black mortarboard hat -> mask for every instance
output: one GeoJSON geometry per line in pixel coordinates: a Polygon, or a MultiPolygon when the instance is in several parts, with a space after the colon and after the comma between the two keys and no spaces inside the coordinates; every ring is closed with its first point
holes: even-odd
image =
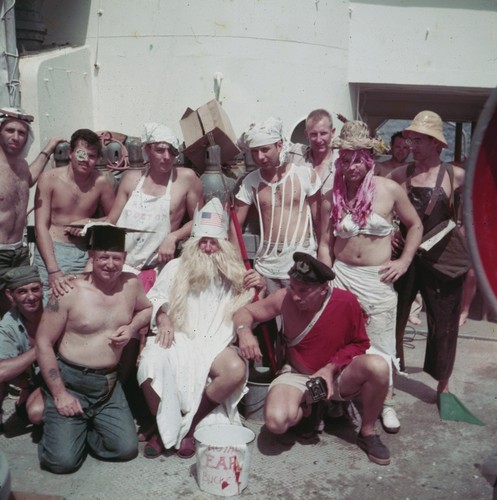
{"type": "Polygon", "coordinates": [[[102,221],[89,221],[86,225],[78,224],[70,224],[66,226],[71,227],[81,228],[80,236],[86,236],[87,245],[90,250],[118,251],[122,252],[125,251],[125,237],[127,233],[134,233],[138,232],[147,233],[152,233],[155,231],[118,227],[108,222],[102,221]]]}
{"type": "Polygon", "coordinates": [[[89,243],[89,248],[92,250],[117,251],[121,252],[125,251],[125,238],[127,230],[126,229],[110,225],[96,225],[89,228],[88,232],[90,236],[89,243]]]}
{"type": "Polygon", "coordinates": [[[310,255],[302,252],[295,252],[293,255],[294,264],[288,273],[290,277],[306,283],[321,284],[334,279],[335,275],[331,268],[310,255]]]}

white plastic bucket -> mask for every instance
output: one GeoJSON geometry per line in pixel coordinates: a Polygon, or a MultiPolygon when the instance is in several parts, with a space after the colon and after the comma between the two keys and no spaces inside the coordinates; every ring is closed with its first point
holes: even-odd
{"type": "Polygon", "coordinates": [[[200,489],[205,492],[221,496],[230,496],[239,495],[248,483],[249,470],[255,437],[255,432],[243,426],[226,424],[218,424],[201,427],[195,431],[194,436],[196,443],[196,457],[197,479],[200,489]]]}

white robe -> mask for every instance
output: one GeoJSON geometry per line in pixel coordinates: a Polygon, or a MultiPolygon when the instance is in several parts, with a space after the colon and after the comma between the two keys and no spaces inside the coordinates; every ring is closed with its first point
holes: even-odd
{"type": "MultiPolygon", "coordinates": [[[[176,331],[173,345],[168,350],[155,343],[155,337],[149,337],[142,353],[138,373],[138,380],[141,385],[149,377],[152,381],[152,387],[161,399],[157,416],[157,423],[161,437],[166,448],[178,447],[190,428],[192,420],[197,410],[208,379],[208,375],[214,358],[225,348],[234,342],[235,336],[232,322],[224,321],[226,306],[233,297],[231,290],[213,283],[199,294],[189,294],[187,299],[188,321],[188,329],[192,336],[176,331]]],[[[154,286],[147,294],[153,305],[152,329],[156,331],[155,318],[158,310],[164,304],[169,304],[172,285],[182,258],[170,261],[160,273],[154,286]]],[[[241,423],[237,410],[237,405],[246,391],[244,381],[234,393],[201,422],[198,426],[216,423],[241,423]]]]}

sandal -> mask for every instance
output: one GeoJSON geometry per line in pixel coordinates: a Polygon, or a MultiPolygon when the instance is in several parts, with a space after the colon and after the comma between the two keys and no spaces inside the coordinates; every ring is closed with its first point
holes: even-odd
{"type": "Polygon", "coordinates": [[[164,446],[159,434],[155,433],[147,443],[144,448],[144,457],[146,458],[153,459],[159,457],[165,450],[164,446]]]}
{"type": "Polygon", "coordinates": [[[192,458],[195,454],[196,446],[194,437],[185,437],[181,442],[179,449],[177,451],[177,456],[184,459],[192,458]]]}

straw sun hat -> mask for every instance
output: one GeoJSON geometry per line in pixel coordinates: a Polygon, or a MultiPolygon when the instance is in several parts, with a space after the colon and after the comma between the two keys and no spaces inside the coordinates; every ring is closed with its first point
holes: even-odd
{"type": "Polygon", "coordinates": [[[344,123],[339,136],[333,140],[333,148],[349,150],[372,149],[378,154],[381,154],[388,150],[387,146],[379,139],[370,137],[369,129],[365,122],[359,121],[348,121],[344,123]]]}
{"type": "Polygon", "coordinates": [[[422,111],[415,116],[410,126],[403,130],[403,135],[407,138],[409,138],[409,132],[414,132],[430,136],[436,139],[444,145],[446,148],[448,145],[443,132],[443,123],[441,117],[434,112],[425,110],[427,111],[422,111]]]}

